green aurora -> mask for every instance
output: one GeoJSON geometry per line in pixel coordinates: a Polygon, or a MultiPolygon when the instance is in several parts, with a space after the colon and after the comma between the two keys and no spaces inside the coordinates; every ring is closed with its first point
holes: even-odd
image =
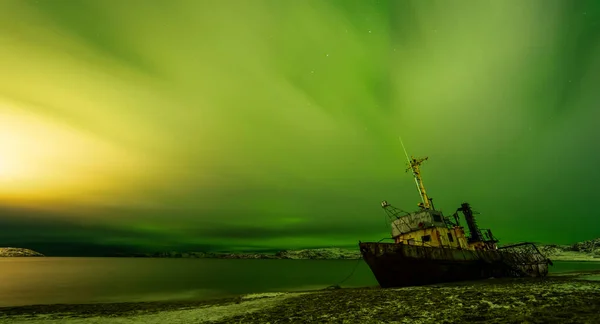
{"type": "Polygon", "coordinates": [[[352,247],[360,240],[377,240],[390,235],[385,215],[378,204],[384,199],[403,210],[415,210],[419,199],[398,138],[402,136],[410,155],[430,157],[423,169],[424,182],[437,207],[449,215],[466,200],[479,212],[479,225],[493,230],[503,243],[522,241],[569,243],[600,236],[600,215],[593,207],[600,199],[600,154],[596,147],[600,114],[600,2],[593,0],[422,1],[312,0],[301,1],[219,0],[53,0],[2,0],[0,8],[0,245],[32,248],[49,255],[94,255],[112,251],[202,250],[269,250],[331,246],[352,247]]]}

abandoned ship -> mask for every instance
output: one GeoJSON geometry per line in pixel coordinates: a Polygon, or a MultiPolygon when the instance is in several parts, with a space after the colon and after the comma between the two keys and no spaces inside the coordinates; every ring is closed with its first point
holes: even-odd
{"type": "Polygon", "coordinates": [[[437,283],[505,277],[542,277],[548,274],[548,266],[553,263],[541,253],[533,243],[522,243],[498,247],[498,241],[489,229],[479,229],[475,219],[475,214],[468,202],[463,203],[451,217],[445,217],[441,211],[434,208],[433,201],[427,194],[421,176],[420,165],[429,158],[417,159],[406,154],[409,164],[407,171],[412,171],[421,200],[418,211],[404,212],[390,205],[386,200],[380,204],[388,215],[391,221],[393,243],[367,242],[359,242],[359,247],[363,258],[370,268],[379,284],[383,288],[424,285],[437,283]],[[463,214],[468,230],[468,235],[460,222],[459,212],[463,214]]]}

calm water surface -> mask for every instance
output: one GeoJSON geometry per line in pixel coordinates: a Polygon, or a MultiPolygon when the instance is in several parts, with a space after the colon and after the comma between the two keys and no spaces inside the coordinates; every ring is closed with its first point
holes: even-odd
{"type": "MultiPolygon", "coordinates": [[[[319,289],[338,283],[349,275],[356,268],[352,276],[341,285],[345,287],[357,287],[378,285],[368,267],[363,261],[351,260],[238,260],[216,259],[168,259],[136,258],[0,258],[0,307],[23,305],[65,303],[79,303],[145,301],[216,298],[247,293],[319,289]]],[[[550,271],[555,273],[571,271],[600,269],[600,262],[556,262],[550,271]]]]}

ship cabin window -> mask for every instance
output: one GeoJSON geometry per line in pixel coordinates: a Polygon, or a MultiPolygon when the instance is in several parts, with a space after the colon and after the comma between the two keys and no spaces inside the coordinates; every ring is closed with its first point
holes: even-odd
{"type": "Polygon", "coordinates": [[[431,240],[431,236],[429,235],[424,235],[426,236],[422,236],[421,239],[422,242],[430,242],[431,240]]]}
{"type": "Polygon", "coordinates": [[[413,238],[414,239],[410,239],[406,242],[410,245],[414,245],[415,243],[415,239],[413,238]]]}
{"type": "Polygon", "coordinates": [[[442,219],[441,215],[437,214],[433,214],[433,220],[436,222],[442,222],[442,219]]]}
{"type": "Polygon", "coordinates": [[[447,233],[449,241],[452,242],[454,242],[454,239],[452,233],[447,233]]]}

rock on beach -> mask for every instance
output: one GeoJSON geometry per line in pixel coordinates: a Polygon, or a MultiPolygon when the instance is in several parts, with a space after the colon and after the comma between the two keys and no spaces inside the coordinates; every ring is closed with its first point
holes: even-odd
{"type": "Polygon", "coordinates": [[[38,252],[28,249],[23,248],[5,247],[0,247],[0,257],[44,257],[44,255],[38,252]]]}

